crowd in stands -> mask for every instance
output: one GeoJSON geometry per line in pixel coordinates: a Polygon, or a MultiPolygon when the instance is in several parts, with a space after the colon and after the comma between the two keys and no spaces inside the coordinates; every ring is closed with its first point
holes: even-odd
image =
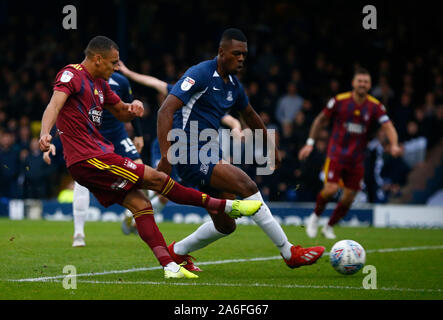
{"type": "MultiPolygon", "coordinates": [[[[427,152],[440,142],[443,136],[443,54],[430,41],[424,48],[413,38],[421,39],[416,30],[404,21],[396,20],[384,22],[384,30],[369,36],[367,31],[351,28],[334,23],[338,16],[330,16],[325,8],[314,12],[308,4],[294,9],[290,2],[283,2],[260,4],[255,8],[239,4],[236,16],[241,18],[229,18],[222,14],[223,6],[200,2],[193,12],[185,6],[173,11],[168,9],[168,2],[148,3],[125,7],[125,13],[132,18],[122,22],[126,29],[125,37],[102,27],[104,19],[83,18],[78,30],[65,31],[59,26],[55,28],[52,21],[31,15],[24,20],[14,13],[14,8],[9,8],[10,15],[0,16],[1,29],[16,31],[2,34],[0,41],[0,198],[51,198],[56,196],[67,173],[62,156],[59,152],[50,167],[44,163],[38,145],[41,116],[51,96],[53,81],[58,70],[69,63],[80,63],[83,58],[83,49],[91,37],[101,32],[115,39],[121,47],[121,57],[130,68],[141,73],[152,75],[173,84],[188,67],[203,60],[212,59],[217,53],[219,35],[225,27],[234,25],[243,29],[248,37],[249,52],[245,70],[240,76],[251,103],[268,128],[277,129],[283,167],[270,176],[255,176],[254,166],[244,166],[245,171],[254,178],[266,199],[274,201],[313,201],[322,184],[321,175],[329,134],[326,128],[317,140],[315,150],[305,163],[297,159],[298,151],[305,143],[312,121],[332,95],[351,90],[352,71],[358,66],[366,67],[371,72],[373,85],[371,93],[384,104],[399,134],[399,140],[404,149],[404,156],[395,160],[384,152],[385,142],[375,131],[368,149],[365,191],[370,202],[385,202],[396,196],[406,181],[408,172],[424,160],[427,152]],[[183,19],[188,15],[202,13],[205,18],[204,26],[194,19],[183,19]]],[[[153,90],[133,84],[133,95],[144,102],[146,110],[142,119],[145,143],[142,155],[144,162],[150,164],[150,145],[156,135],[157,111],[163,98],[153,90]]]]}

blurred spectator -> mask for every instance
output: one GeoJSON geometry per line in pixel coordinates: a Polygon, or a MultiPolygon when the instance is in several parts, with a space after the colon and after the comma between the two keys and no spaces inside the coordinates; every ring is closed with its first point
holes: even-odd
{"type": "MultiPolygon", "coordinates": [[[[321,181],[318,177],[322,166],[322,148],[326,149],[327,130],[316,142],[316,150],[311,162],[302,164],[291,160],[306,140],[311,122],[332,96],[350,89],[348,85],[354,66],[361,65],[369,69],[374,79],[372,94],[385,105],[408,154],[409,147],[416,146],[415,139],[423,137],[427,140],[427,150],[432,149],[443,138],[443,57],[437,44],[422,35],[427,34],[430,25],[417,23],[418,17],[412,15],[407,22],[399,20],[386,21],[386,30],[402,30],[400,34],[380,34],[380,41],[368,41],[359,28],[351,28],[347,25],[333,24],[332,4],[324,3],[324,10],[316,11],[316,19],[310,19],[311,5],[303,2],[297,3],[296,12],[288,10],[287,15],[297,18],[290,21],[274,19],[272,14],[275,4],[258,2],[253,5],[238,3],[240,12],[246,7],[249,14],[242,17],[248,39],[249,52],[243,72],[239,75],[249,96],[249,100],[268,128],[278,130],[284,165],[280,171],[269,177],[255,177],[257,184],[268,199],[290,200],[306,191],[316,193],[321,181]],[[348,50],[347,42],[352,43],[352,50],[348,50]],[[406,58],[404,48],[408,48],[406,58]]],[[[212,41],[226,26],[239,24],[234,16],[219,14],[231,7],[229,1],[216,4],[201,2],[198,8],[206,13],[204,21],[190,22],[189,30],[200,28],[198,34],[184,30],[176,33],[172,26],[162,23],[168,13],[174,8],[174,19],[185,21],[188,11],[183,3],[173,1],[165,6],[170,10],[163,10],[164,5],[147,3],[141,6],[128,6],[127,13],[134,18],[127,21],[128,37],[110,33],[106,21],[115,14],[121,2],[115,1],[101,9],[103,16],[84,10],[85,28],[70,32],[57,31],[40,24],[55,14],[49,9],[30,4],[27,10],[42,19],[27,19],[25,24],[17,19],[24,9],[17,3],[5,1],[8,12],[3,21],[5,35],[0,38],[0,125],[0,140],[0,181],[9,181],[0,185],[1,195],[23,196],[24,176],[29,182],[34,173],[26,171],[20,161],[38,161],[32,150],[31,139],[39,134],[42,113],[49,100],[56,72],[66,64],[80,62],[84,55],[78,49],[79,44],[85,45],[92,33],[105,33],[119,42],[122,56],[130,67],[143,73],[155,75],[173,84],[186,69],[199,60],[214,57],[217,50],[212,41]]],[[[146,110],[143,120],[145,145],[150,145],[156,134],[157,111],[164,98],[154,91],[133,84],[134,96],[144,102],[146,110]]],[[[404,180],[400,176],[409,170],[403,159],[392,160],[383,153],[384,165],[381,175],[386,183],[386,196],[397,193],[404,180]]],[[[46,196],[56,196],[62,178],[68,174],[62,158],[62,150],[58,148],[56,158],[52,165],[47,167],[49,174],[46,196]]],[[[384,13],[399,16],[406,10],[388,2],[384,7],[384,13]]],[[[433,16],[438,22],[438,11],[426,11],[426,18],[431,24],[433,16]]],[[[150,148],[143,148],[142,158],[146,163],[150,163],[150,148]]],[[[434,28],[432,37],[437,38],[441,33],[440,29],[434,28]]],[[[378,145],[372,150],[380,159],[380,150],[378,145]]],[[[345,14],[354,9],[344,7],[339,10],[345,14]]],[[[418,161],[406,160],[412,166],[418,161]]],[[[83,9],[83,3],[78,2],[79,10],[83,9]]],[[[296,199],[309,199],[308,195],[296,199]]]]}
{"type": "Polygon", "coordinates": [[[401,142],[407,140],[407,124],[411,118],[413,113],[411,102],[411,96],[406,93],[401,94],[401,99],[399,103],[395,108],[392,113],[392,119],[394,123],[396,129],[398,133],[400,143],[401,142]]]}
{"type": "Polygon", "coordinates": [[[295,84],[291,82],[287,86],[287,93],[277,101],[277,108],[275,114],[276,119],[277,119],[282,127],[285,122],[292,122],[296,115],[302,108],[304,100],[301,96],[297,94],[297,88],[295,84]]]}
{"type": "Polygon", "coordinates": [[[395,96],[394,92],[390,86],[389,87],[388,78],[385,76],[381,76],[378,83],[372,90],[372,95],[381,101],[387,108],[391,108],[392,107],[395,96]]]}
{"type": "Polygon", "coordinates": [[[47,197],[47,188],[48,182],[47,177],[49,172],[49,168],[47,164],[43,161],[42,153],[39,148],[39,140],[36,138],[32,138],[30,145],[30,149],[28,155],[24,159],[23,164],[25,172],[24,189],[24,198],[38,199],[47,197]]]}
{"type": "Polygon", "coordinates": [[[21,198],[22,195],[19,189],[19,181],[18,181],[21,171],[20,162],[20,151],[19,147],[15,143],[15,136],[13,132],[9,131],[5,131],[0,134],[0,197],[17,198],[21,198]]]}
{"type": "Polygon", "coordinates": [[[422,163],[425,159],[427,146],[427,140],[422,134],[419,130],[419,126],[416,121],[409,121],[407,125],[407,134],[406,141],[404,141],[402,145],[403,151],[403,158],[407,165],[411,168],[417,165],[422,163]]]}

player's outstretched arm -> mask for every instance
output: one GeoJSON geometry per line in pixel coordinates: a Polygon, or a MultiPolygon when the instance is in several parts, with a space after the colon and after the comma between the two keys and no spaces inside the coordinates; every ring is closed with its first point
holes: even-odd
{"type": "Polygon", "coordinates": [[[309,136],[306,142],[305,146],[302,147],[299,152],[299,158],[300,160],[304,160],[308,158],[313,149],[315,143],[315,139],[318,135],[321,130],[328,125],[329,121],[329,117],[323,112],[321,112],[314,120],[312,125],[310,129],[309,136]]]}
{"type": "Polygon", "coordinates": [[[105,105],[104,107],[108,110],[120,121],[124,122],[128,122],[132,120],[136,117],[140,117],[143,116],[144,110],[143,103],[139,100],[135,100],[131,103],[125,103],[121,101],[114,105],[105,105]]]}
{"type": "Polygon", "coordinates": [[[183,102],[176,96],[169,94],[158,111],[157,122],[157,135],[161,154],[161,158],[159,163],[156,169],[163,172],[169,174],[171,170],[171,166],[167,158],[168,151],[171,145],[167,138],[169,133],[172,128],[173,122],[173,116],[176,111],[183,107],[183,102]]]}
{"type": "Polygon", "coordinates": [[[152,88],[165,95],[167,95],[168,91],[167,90],[167,83],[159,79],[152,76],[144,75],[133,71],[127,68],[123,62],[119,60],[119,64],[118,67],[122,74],[129,78],[129,79],[138,83],[145,86],[152,88]]]}
{"type": "Polygon", "coordinates": [[[39,144],[40,150],[44,152],[48,151],[50,148],[52,137],[50,134],[50,132],[56,121],[58,114],[68,98],[67,94],[61,91],[54,91],[50,101],[45,110],[42,117],[42,120],[39,144]]]}
{"type": "Polygon", "coordinates": [[[394,126],[391,121],[387,121],[381,125],[381,127],[388,139],[390,143],[390,152],[393,157],[397,157],[401,155],[402,151],[398,144],[398,135],[396,130],[394,126]]]}

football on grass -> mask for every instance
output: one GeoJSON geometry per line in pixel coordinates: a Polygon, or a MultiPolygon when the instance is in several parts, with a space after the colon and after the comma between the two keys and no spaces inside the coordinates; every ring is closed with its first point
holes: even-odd
{"type": "Polygon", "coordinates": [[[366,259],[366,254],[364,249],[358,242],[351,240],[341,240],[334,244],[330,252],[330,262],[333,268],[338,272],[345,275],[350,275],[354,274],[360,270],[364,266],[366,259]]]}

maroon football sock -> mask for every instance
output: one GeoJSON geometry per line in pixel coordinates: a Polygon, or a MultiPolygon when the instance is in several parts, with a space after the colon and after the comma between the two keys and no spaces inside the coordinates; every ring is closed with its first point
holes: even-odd
{"type": "Polygon", "coordinates": [[[144,242],[146,242],[151,249],[161,265],[164,267],[168,264],[173,261],[169,253],[164,239],[162,234],[159,229],[155,221],[153,212],[152,207],[148,207],[144,209],[136,212],[133,215],[135,219],[138,232],[139,235],[144,242]]]}
{"type": "Polygon", "coordinates": [[[316,201],[316,205],[314,211],[317,216],[320,216],[323,212],[325,208],[327,203],[328,203],[328,200],[323,197],[320,191],[317,195],[316,201]]]}
{"type": "Polygon", "coordinates": [[[329,226],[333,226],[342,218],[346,215],[350,208],[350,206],[345,205],[340,202],[339,202],[336,207],[332,214],[328,223],[329,226]]]}
{"type": "Polygon", "coordinates": [[[213,198],[206,194],[191,188],[185,187],[175,181],[168,176],[166,181],[162,188],[160,193],[167,198],[172,201],[179,204],[190,205],[206,208],[208,211],[221,213],[225,210],[226,200],[222,199],[213,198]]]}

